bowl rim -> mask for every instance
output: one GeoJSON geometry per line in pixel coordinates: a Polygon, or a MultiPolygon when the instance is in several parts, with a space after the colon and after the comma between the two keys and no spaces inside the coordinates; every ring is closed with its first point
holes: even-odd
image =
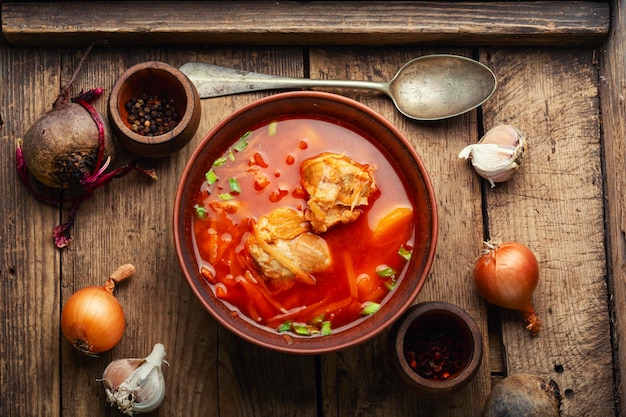
{"type": "MultiPolygon", "coordinates": [[[[175,246],[178,260],[186,281],[199,301],[217,322],[241,338],[258,346],[280,352],[298,354],[323,354],[341,350],[359,344],[376,336],[390,327],[413,303],[429,275],[435,255],[438,236],[438,222],[437,203],[430,177],[417,151],[400,130],[384,117],[372,109],[359,102],[344,96],[332,93],[315,91],[292,91],[270,95],[247,104],[232,113],[220,121],[208,132],[189,158],[180,178],[176,192],[173,216],[175,246]],[[182,200],[185,192],[185,185],[190,177],[192,168],[213,136],[230,123],[256,108],[276,102],[285,100],[289,101],[294,99],[309,99],[334,102],[362,113],[391,132],[418,169],[423,182],[424,192],[428,199],[430,214],[430,236],[427,241],[428,250],[419,270],[420,275],[414,279],[415,284],[403,301],[395,306],[394,310],[386,314],[387,318],[369,330],[367,338],[355,337],[348,337],[355,325],[335,334],[337,335],[305,337],[292,336],[298,342],[279,344],[259,339],[235,326],[233,318],[218,314],[210,302],[203,297],[203,293],[198,287],[193,273],[185,267],[184,235],[185,229],[181,222],[184,209],[182,200]],[[333,337],[341,341],[330,346],[324,341],[333,337]]],[[[300,111],[290,114],[302,114],[300,111]]],[[[371,320],[376,315],[366,318],[371,320]]]]}
{"type": "Polygon", "coordinates": [[[482,362],[483,349],[482,333],[476,323],[467,311],[454,304],[442,301],[426,301],[414,305],[406,311],[393,327],[391,335],[393,346],[393,352],[396,362],[405,379],[420,389],[432,394],[447,392],[463,388],[474,378],[482,362]],[[429,314],[451,319],[457,324],[461,324],[463,332],[469,335],[472,345],[467,366],[453,378],[441,381],[422,377],[409,366],[404,356],[403,342],[408,329],[414,321],[429,314]]]}

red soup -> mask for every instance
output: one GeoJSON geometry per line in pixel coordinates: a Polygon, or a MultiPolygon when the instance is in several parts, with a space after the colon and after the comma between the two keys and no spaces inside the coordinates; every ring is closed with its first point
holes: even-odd
{"type": "MultiPolygon", "coordinates": [[[[196,194],[193,225],[196,254],[201,273],[217,298],[230,305],[234,313],[279,332],[289,332],[301,336],[327,335],[377,311],[402,277],[415,242],[413,208],[405,187],[389,162],[376,146],[357,132],[331,121],[303,117],[275,121],[255,128],[238,140],[206,170],[206,180],[196,194]],[[328,202],[328,194],[338,201],[349,197],[350,203],[341,207],[334,223],[317,227],[310,217],[320,210],[311,191],[327,193],[316,199],[328,202]],[[336,179],[327,175],[334,162],[363,171],[354,176],[339,171],[336,179]],[[290,231],[292,224],[317,246],[296,244],[290,231]],[[365,187],[349,182],[358,178],[372,179],[365,187]],[[324,171],[322,183],[311,178],[313,172],[324,171]],[[310,258],[316,259],[318,263],[310,268],[310,258]],[[350,196],[366,189],[359,198],[350,196]],[[270,214],[289,214],[289,219],[270,214]],[[267,269],[273,265],[280,270],[267,269]],[[251,242],[260,244],[251,248],[251,242]]],[[[321,218],[328,220],[338,206],[327,207],[321,218]]]]}

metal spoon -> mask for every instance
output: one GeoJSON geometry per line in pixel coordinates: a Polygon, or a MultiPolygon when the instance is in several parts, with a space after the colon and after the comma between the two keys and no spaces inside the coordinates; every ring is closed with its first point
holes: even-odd
{"type": "Polygon", "coordinates": [[[187,75],[195,86],[201,98],[207,98],[261,90],[319,87],[363,88],[377,90],[388,95],[402,114],[417,120],[437,120],[456,116],[476,108],[492,96],[497,84],[494,73],[482,63],[462,56],[441,54],[423,56],[412,60],[405,64],[389,82],[378,82],[347,80],[301,79],[268,75],[222,67],[204,63],[192,62],[181,65],[180,70],[187,75]]]}

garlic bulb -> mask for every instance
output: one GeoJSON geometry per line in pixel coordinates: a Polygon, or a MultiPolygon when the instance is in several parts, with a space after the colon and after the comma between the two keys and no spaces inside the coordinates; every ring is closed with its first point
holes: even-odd
{"type": "Polygon", "coordinates": [[[136,413],[143,413],[155,410],[163,401],[165,393],[165,383],[161,367],[166,353],[163,344],[156,343],[150,355],[143,359],[132,358],[115,360],[108,365],[103,374],[103,382],[108,401],[112,406],[116,406],[121,412],[130,416],[136,413]]]}
{"type": "Polygon", "coordinates": [[[522,164],[523,156],[527,146],[526,140],[520,131],[513,126],[502,124],[494,127],[487,132],[477,144],[473,144],[466,147],[459,153],[459,158],[470,159],[475,171],[482,177],[488,180],[493,188],[496,182],[503,182],[509,180],[518,170],[522,164]]]}

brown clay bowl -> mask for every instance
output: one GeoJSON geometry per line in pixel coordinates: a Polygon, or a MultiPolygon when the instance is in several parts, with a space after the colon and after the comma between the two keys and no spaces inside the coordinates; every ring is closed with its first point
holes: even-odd
{"type": "Polygon", "coordinates": [[[426,302],[410,307],[392,327],[389,336],[390,357],[395,368],[405,383],[415,392],[426,395],[447,395],[461,390],[474,378],[481,364],[483,349],[481,332],[469,314],[456,305],[443,302],[426,302]],[[450,356],[458,359],[458,369],[454,368],[445,379],[435,379],[434,375],[441,377],[446,368],[427,376],[424,370],[433,371],[427,364],[434,346],[438,349],[443,346],[448,353],[453,352],[450,356]],[[420,341],[417,346],[421,348],[428,347],[421,352],[416,348],[415,339],[420,341]],[[407,351],[414,351],[416,358],[407,355],[407,351]],[[454,340],[459,341],[458,346],[450,342],[454,340]]]}
{"type": "Polygon", "coordinates": [[[114,134],[126,149],[140,156],[155,158],[167,156],[177,151],[183,147],[192,139],[198,128],[201,115],[200,98],[194,86],[187,76],[174,67],[162,62],[150,61],[138,64],[126,70],[115,83],[110,95],[108,110],[110,123],[114,134]],[[129,111],[124,107],[131,98],[139,98],[143,94],[172,99],[180,119],[179,123],[172,129],[165,133],[152,136],[148,136],[137,133],[131,129],[131,124],[128,120],[129,111]]]}
{"type": "MultiPolygon", "coordinates": [[[[177,256],[186,280],[202,305],[219,323],[244,340],[272,350],[297,354],[318,354],[336,351],[361,343],[377,335],[387,328],[411,305],[427,278],[434,257],[438,231],[436,202],[429,176],[419,156],[401,132],[382,116],[362,104],[342,96],[321,92],[302,91],[276,94],[254,102],[240,109],[224,119],[209,132],[190,158],[180,180],[176,194],[174,210],[174,234],[177,256]],[[397,174],[406,186],[414,208],[414,224],[416,235],[413,253],[394,289],[389,293],[376,313],[327,336],[310,336],[284,335],[266,327],[259,326],[249,319],[245,319],[217,297],[201,274],[194,250],[194,239],[192,235],[194,211],[192,200],[205,180],[206,169],[234,143],[254,126],[262,125],[280,118],[298,117],[302,115],[329,120],[360,132],[378,147],[392,163],[397,174]]],[[[354,250],[360,250],[356,244],[354,250]]]]}

